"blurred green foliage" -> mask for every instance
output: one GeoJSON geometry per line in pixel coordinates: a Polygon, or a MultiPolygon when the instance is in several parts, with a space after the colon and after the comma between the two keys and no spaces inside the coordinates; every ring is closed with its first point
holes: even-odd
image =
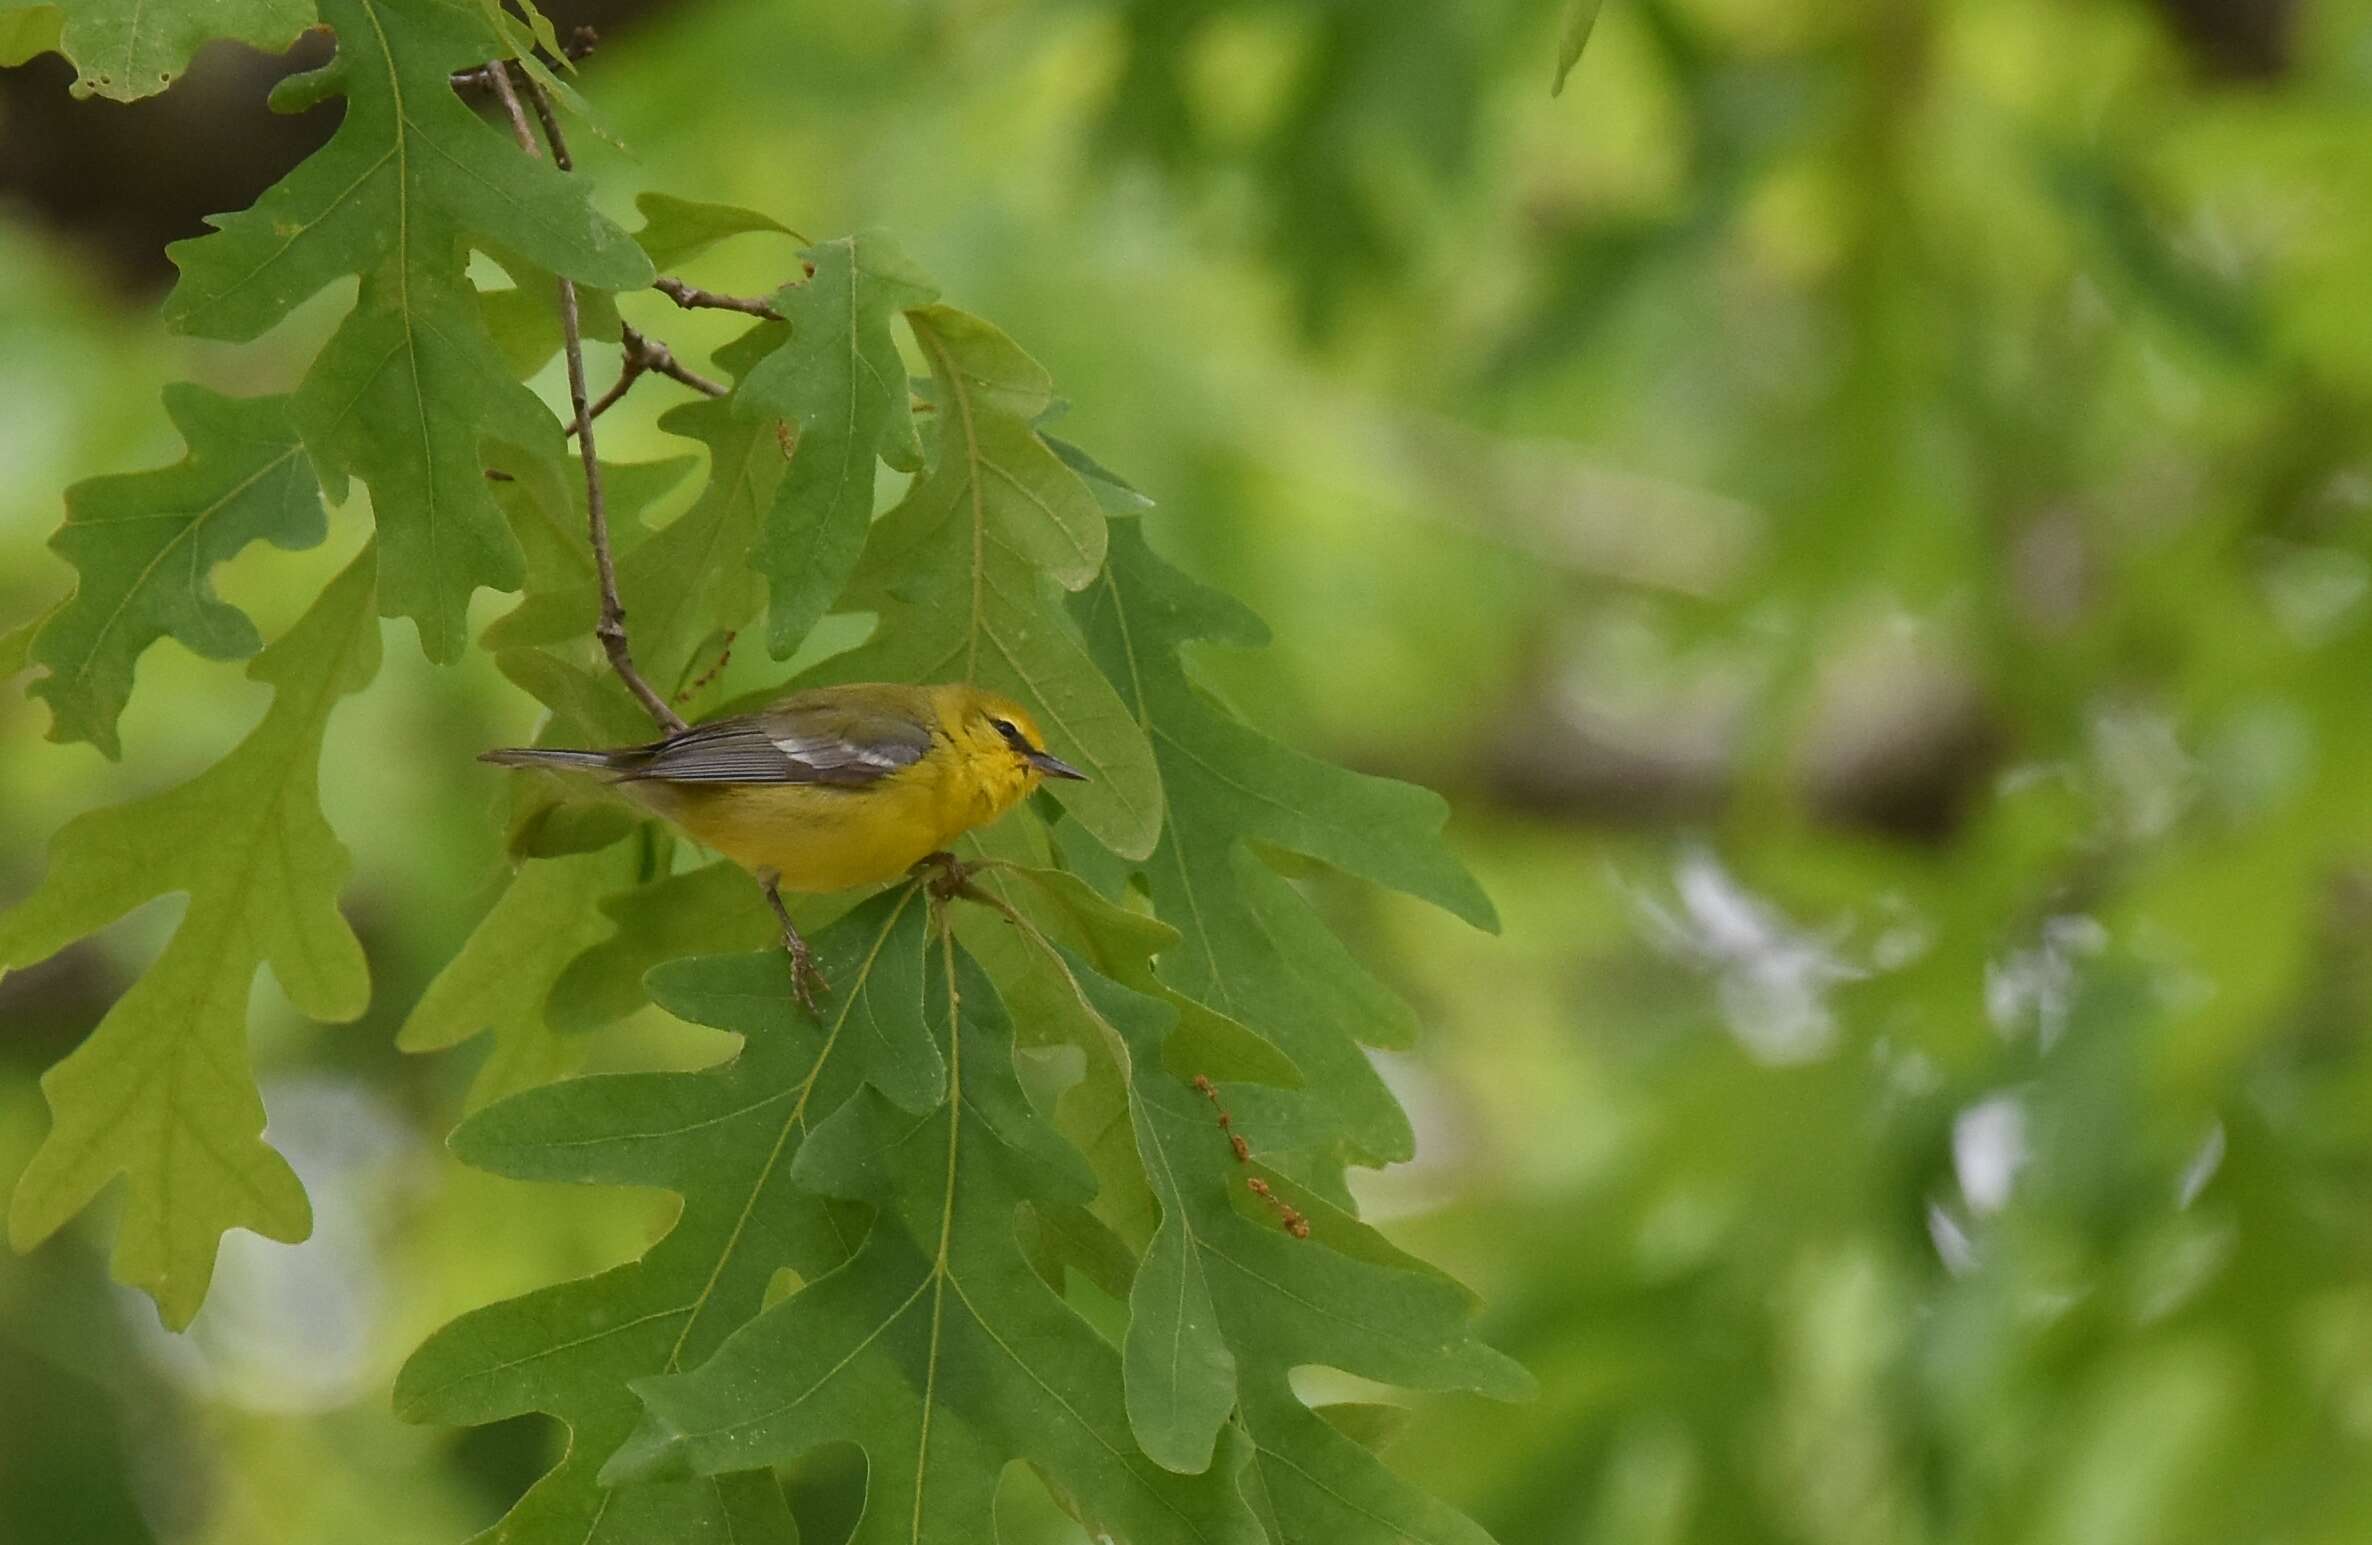
{"type": "MultiPolygon", "coordinates": [[[[1531,1407],[1428,1398],[1392,1449],[1395,1465],[1515,1542],[2350,1542],[2372,1537],[2372,714],[2372,180],[2372,16],[2341,0],[2250,7],[2287,45],[2233,66],[2203,0],[1613,0],[1559,99],[1548,96],[1563,7],[978,1],[899,7],[673,5],[614,35],[581,74],[623,149],[582,147],[614,216],[646,187],[761,207],[812,233],[886,226],[963,306],[999,319],[1077,399],[1062,430],[1131,474],[1162,547],[1272,620],[1275,649],[1200,661],[1242,709],[1299,745],[1445,788],[1506,937],[1307,881],[1420,1006],[1427,1033],[1385,1070],[1415,1114],[1419,1160],[1364,1187],[1389,1229],[1481,1290],[1485,1334],[1540,1379],[1531,1407]]],[[[0,1381],[32,1419],[0,1425],[0,1536],[40,1541],[451,1540],[496,1516],[554,1442],[533,1419],[462,1434],[400,1425],[384,1395],[403,1353],[459,1310],[633,1255],[668,1222],[658,1198],[532,1188],[461,1169],[440,1148],[475,1070],[469,1053],[400,1058],[394,1028],[497,891],[495,795],[469,755],[526,729],[524,701],[479,660],[435,670],[396,629],[380,686],[331,728],[324,809],[356,858],[346,904],[374,966],[371,1012],[337,1029],[258,1006],[271,1134],[305,1179],[321,1229],[296,1250],[233,1235],[212,1302],[181,1341],[105,1283],[100,1228],[0,1264],[0,1381]]],[[[0,215],[0,634],[64,594],[68,571],[42,551],[68,482],[173,458],[156,387],[185,376],[240,395],[288,389],[342,304],[313,303],[276,331],[290,367],[169,336],[29,215],[0,215]]],[[[0,697],[0,897],[29,892],[48,836],[74,812],[181,782],[255,724],[262,690],[169,642],[143,658],[118,763],[39,742],[42,705],[0,697]]],[[[0,1178],[13,1182],[46,1125],[36,1085],[173,925],[173,902],[0,989],[0,1178]]],[[[219,581],[271,639],[362,540],[351,513],[313,553],[250,549],[219,581]]],[[[718,1041],[658,1017],[583,1048],[595,1066],[697,1065],[718,1041]]],[[[837,1539],[860,1472],[817,1461],[793,1495],[812,1538],[837,1539]]],[[[603,427],[620,458],[667,446],[641,393],[603,427]]],[[[681,316],[665,334],[690,359],[731,336],[730,319],[681,316]]],[[[1016,1537],[1063,1537],[1009,1486],[1016,1537]]],[[[780,670],[746,650],[733,691],[780,670]]],[[[1312,1370],[1305,1395],[1365,1394],[1312,1370]]]]}

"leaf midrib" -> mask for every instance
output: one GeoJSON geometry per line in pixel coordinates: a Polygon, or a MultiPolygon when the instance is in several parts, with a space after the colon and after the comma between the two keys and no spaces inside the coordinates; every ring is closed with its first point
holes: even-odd
{"type": "Polygon", "coordinates": [[[841,1005],[823,1045],[800,1086],[798,1097],[777,1135],[775,1141],[753,1184],[708,1278],[691,1303],[689,1315],[661,1370],[667,1374],[677,1371],[685,1347],[747,1229],[755,1208],[788,1144],[790,1135],[802,1122],[808,1102],[858,998],[862,997],[876,960],[907,905],[911,904],[916,891],[910,887],[884,922],[841,1005]]]}

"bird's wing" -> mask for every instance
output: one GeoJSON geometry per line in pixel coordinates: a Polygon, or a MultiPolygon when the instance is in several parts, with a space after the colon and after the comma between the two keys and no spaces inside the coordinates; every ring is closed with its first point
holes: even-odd
{"type": "Polygon", "coordinates": [[[649,749],[646,758],[626,772],[627,779],[678,782],[801,783],[853,788],[869,785],[921,760],[933,744],[931,730],[908,716],[861,705],[793,699],[761,714],[729,718],[695,726],[649,749]]]}

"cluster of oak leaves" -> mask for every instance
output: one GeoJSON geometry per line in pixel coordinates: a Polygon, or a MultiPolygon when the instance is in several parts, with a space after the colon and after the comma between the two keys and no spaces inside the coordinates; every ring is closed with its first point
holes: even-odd
{"type": "MultiPolygon", "coordinates": [[[[1042,427],[1056,405],[1044,371],[992,326],[947,306],[886,240],[866,235],[807,246],[804,274],[719,359],[733,390],[668,411],[661,426],[706,450],[706,483],[684,513],[653,529],[636,514],[688,480],[699,458],[606,467],[622,594],[646,676],[713,712],[705,664],[745,626],[787,657],[826,613],[872,615],[872,633],[801,680],[976,680],[1021,699],[1091,777],[973,841],[990,905],[898,887],[809,924],[833,991],[816,1019],[797,1009],[757,891],[736,870],[676,862],[664,836],[521,779],[508,888],[408,1019],[401,1043],[424,1052],[491,1030],[495,1045],[452,1146],[471,1165],[530,1180],[664,1187],[683,1199],[675,1225],[639,1260],[464,1315],[418,1349],[394,1392],[407,1418],[460,1425],[543,1411],[567,1424],[567,1453],[492,1532],[502,1540],[789,1541],[795,1532],[772,1467],[828,1442],[860,1444],[868,1470],[860,1540],[982,1540],[1002,1471],[1020,1459],[1098,1535],[1126,1541],[1481,1541],[1481,1531],[1376,1459],[1390,1407],[1304,1404],[1287,1376],[1317,1365],[1400,1386],[1522,1394],[1522,1371],[1470,1337],[1463,1291],[1356,1220],[1344,1171],[1411,1156],[1409,1125],[1360,1047],[1401,1044],[1414,1026],[1268,860],[1299,853],[1490,924],[1490,904],[1440,845],[1437,798],[1307,759],[1262,736],[1193,685],[1182,646],[1261,642],[1258,619],[1164,563],[1140,535],[1142,497],[1042,427]],[[703,1071],[564,1078],[575,1044],[648,1004],[744,1037],[736,1058],[703,1071]],[[881,465],[911,478],[894,507],[873,517],[881,465]],[[929,373],[910,382],[896,327],[929,373]]],[[[272,687],[269,711],[224,760],[180,787],[70,822],[36,891],[0,918],[0,967],[34,963],[162,893],[189,896],[173,938],[86,1042],[43,1080],[54,1124],[10,1201],[11,1240],[29,1249],[125,1177],[115,1268],[181,1326],[201,1304],[224,1229],[303,1238],[309,1204],[264,1133],[244,1022],[259,963],[308,1016],[352,1019],[370,996],[364,956],[336,906],[349,860],[319,808],[316,771],[328,716],[376,674],[382,615],[411,618],[432,660],[459,658],[475,589],[522,593],[476,643],[545,708],[556,743],[641,739],[649,727],[590,645],[598,590],[562,425],[523,383],[559,346],[555,277],[576,282],[589,338],[618,336],[615,300],[729,236],[780,233],[764,215],[646,195],[631,235],[593,211],[584,182],[526,154],[454,93],[453,72],[530,49],[539,24],[469,0],[321,0],[337,60],[282,87],[276,106],[345,97],[336,137],[252,206],[177,247],[169,320],[201,337],[253,340],[331,282],[357,276],[356,301],[292,394],[250,399],[169,387],[184,463],[76,487],[54,545],[79,571],[73,595],[0,643],[0,670],[32,664],[57,737],[113,754],[139,653],[167,635],[272,687]],[[210,589],[209,570],[254,540],[312,548],[357,477],[370,489],[375,536],[272,644],[210,589]],[[482,291],[465,272],[475,251],[514,282],[482,291]]],[[[257,0],[146,32],[100,3],[48,34],[103,92],[157,90],[205,34],[282,44],[313,7],[257,0]]]]}

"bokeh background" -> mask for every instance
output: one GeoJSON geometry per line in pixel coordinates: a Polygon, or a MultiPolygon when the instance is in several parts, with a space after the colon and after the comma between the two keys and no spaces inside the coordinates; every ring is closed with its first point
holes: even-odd
{"type": "MultiPolygon", "coordinates": [[[[1438,787],[1507,924],[1500,938],[1318,876],[1309,883],[1430,1027],[1388,1070],[1418,1119],[1422,1159],[1363,1188],[1373,1214],[1479,1289],[1486,1332],[1540,1376],[1534,1405],[1421,1401],[1393,1459],[1516,1545],[2169,1545],[2372,1540],[2372,47],[2361,0],[1612,0],[1562,99],[1547,92],[1560,17],[1547,0],[913,0],[891,5],[551,3],[605,35],[581,76],[617,144],[577,136],[614,214],[644,187],[759,207],[814,235],[888,225],[960,305],[996,320],[1048,365],[1074,404],[1063,431],[1153,494],[1157,543],[1266,613],[1277,647],[1205,663],[1240,706],[1299,745],[1438,787]]],[[[666,1199],[527,1186],[465,1171],[442,1153],[477,1052],[401,1057],[392,1029],[495,892],[497,785],[470,756],[527,728],[531,707],[479,660],[439,672],[392,626],[387,672],[332,723],[326,806],[359,861],[348,904],[370,953],[378,1000],[358,1025],[312,1026],[259,983],[257,1048],[274,1134],[314,1194],[317,1236],[297,1249],[233,1235],[209,1307],[179,1339],[105,1276],[101,1219],[0,1270],[0,1539],[43,1545],[452,1542],[495,1517],[559,1441],[538,1418],[465,1433],[397,1423],[386,1390],[420,1336],[464,1308],[629,1256],[664,1226],[666,1199]]],[[[173,378],[244,392],[284,388],[347,299],[325,296],[260,348],[224,350],[162,333],[163,243],[250,199],[335,121],[267,115],[263,91],[291,63],[225,48],[147,105],[70,101],[55,57],[0,75],[0,630],[44,608],[70,576],[43,548],[69,482],[177,457],[155,390],[173,378]]],[[[70,813],[180,780],[227,749],[261,709],[256,685],[165,643],[143,660],[120,763],[45,742],[39,706],[0,693],[0,901],[27,891],[70,813]]],[[[45,1129],[37,1075],[79,1039],[171,925],[171,900],[0,986],[0,1185],[45,1129]]],[[[362,535],[358,507],[314,554],[250,551],[221,583],[272,634],[362,535]]],[[[710,1060],[719,1043],[655,1019],[585,1050],[592,1067],[710,1060]]],[[[811,1539],[839,1539],[857,1476],[833,1455],[796,1477],[811,1539]]],[[[788,252],[745,240],[697,271],[719,289],[770,288],[788,252]]],[[[692,357],[731,329],[649,298],[627,309],[692,357]]],[[[654,382],[603,426],[612,454],[659,454],[654,382]]],[[[1020,1483],[1004,1498],[1013,1539],[1067,1538],[1020,1483]]]]}

